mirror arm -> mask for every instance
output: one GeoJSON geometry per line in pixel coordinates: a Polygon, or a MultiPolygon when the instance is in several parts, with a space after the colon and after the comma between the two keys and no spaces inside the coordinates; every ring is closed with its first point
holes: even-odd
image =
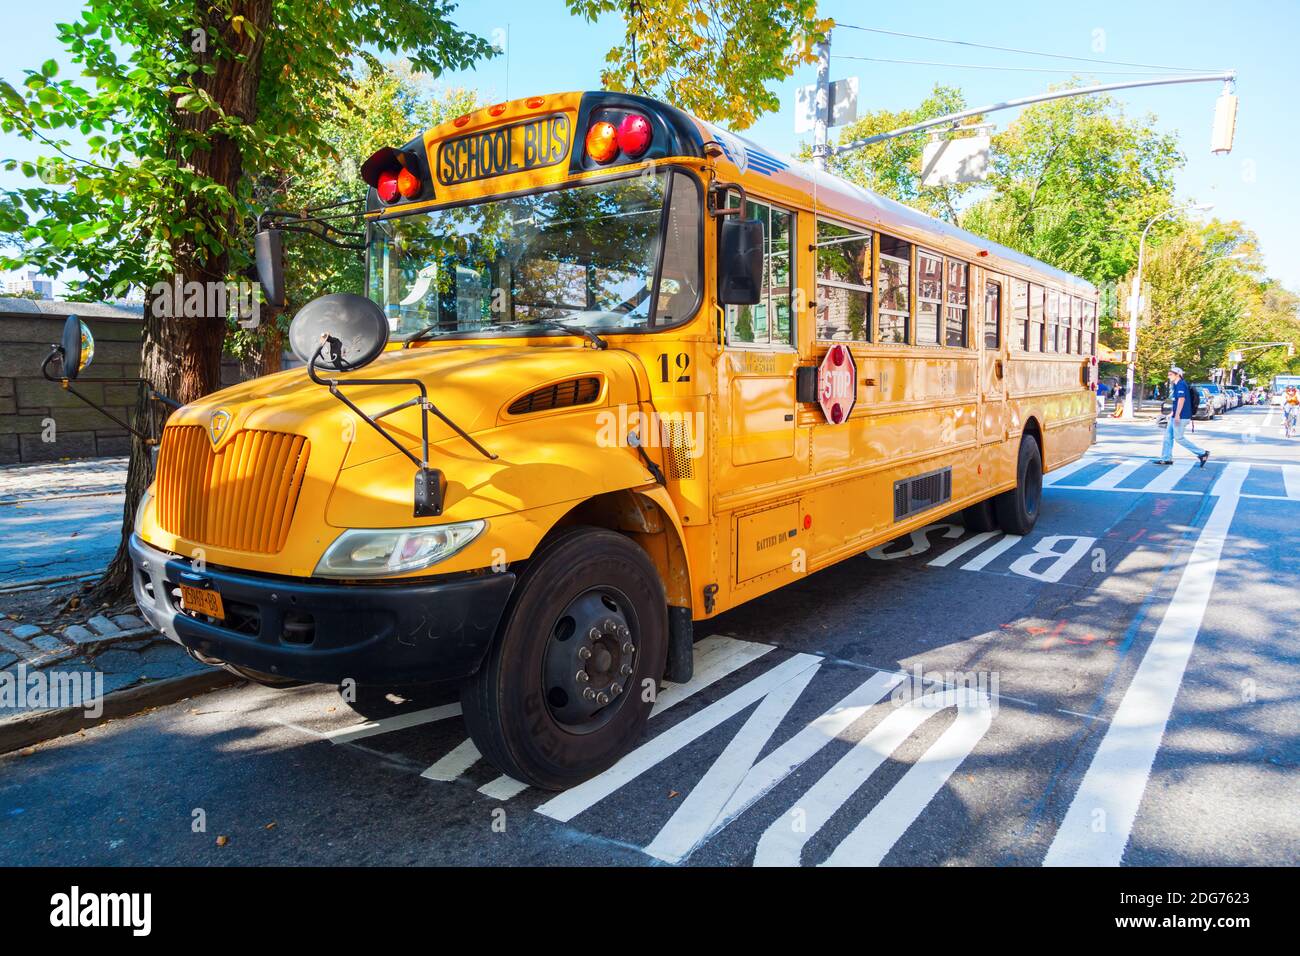
{"type": "MultiPolygon", "coordinates": [[[[70,380],[62,377],[53,377],[48,373],[51,362],[57,359],[61,361],[64,353],[62,345],[54,345],[41,368],[44,377],[62,388],[124,429],[147,445],[157,445],[158,441],[142,433],[120,418],[99,405],[72,387],[70,380]]],[[[121,382],[120,379],[88,379],[88,381],[104,381],[121,382]]]]}
{"type": "Polygon", "coordinates": [[[316,362],[330,341],[325,341],[318,347],[307,366],[308,375],[315,384],[326,386],[332,395],[342,402],[379,433],[420,469],[428,468],[428,420],[427,413],[431,412],[488,460],[497,460],[498,456],[490,452],[443,413],[428,399],[425,384],[417,379],[351,379],[344,382],[334,378],[322,379],[316,372],[316,362]],[[342,393],[342,387],[366,385],[411,385],[419,391],[419,397],[390,408],[373,417],[368,415],[342,393]],[[421,414],[422,437],[421,446],[422,458],[418,459],[399,443],[376,419],[417,404],[425,414],[421,414]]]}
{"type": "Polygon", "coordinates": [[[715,218],[720,218],[733,215],[738,215],[740,219],[745,219],[747,210],[747,194],[743,186],[739,183],[718,181],[709,186],[709,192],[708,213],[715,218]],[[724,196],[729,190],[734,190],[740,195],[740,205],[736,208],[719,207],[719,198],[724,196]]]}

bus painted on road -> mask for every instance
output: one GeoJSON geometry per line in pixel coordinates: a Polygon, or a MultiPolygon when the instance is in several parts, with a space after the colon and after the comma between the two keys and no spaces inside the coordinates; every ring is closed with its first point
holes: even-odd
{"type": "Polygon", "coordinates": [[[696,625],[955,512],[974,530],[1027,534],[1039,514],[1043,473],[1080,457],[1095,439],[1096,291],[1089,283],[643,96],[590,92],[528,97],[462,115],[365,161],[366,297],[328,296],[302,309],[290,334],[307,365],[224,389],[173,413],[164,428],[156,475],[132,537],[136,598],[148,619],[201,658],[275,684],[299,681],[388,686],[431,679],[460,681],[463,713],[478,751],[517,780],[557,790],[597,774],[638,742],[661,680],[688,680],[696,625]]]}

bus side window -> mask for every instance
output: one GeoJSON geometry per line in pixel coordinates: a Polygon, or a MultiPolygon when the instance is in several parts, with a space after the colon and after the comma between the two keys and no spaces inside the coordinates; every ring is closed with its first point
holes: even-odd
{"type": "MultiPolygon", "coordinates": [[[[792,304],[792,286],[793,214],[788,211],[750,200],[747,209],[748,217],[762,221],[764,229],[764,271],[760,302],[751,306],[726,306],[727,340],[728,344],[750,344],[764,346],[790,346],[794,344],[794,326],[792,304]]],[[[738,202],[738,197],[732,197],[731,204],[738,202]]]]}
{"type": "Polygon", "coordinates": [[[909,340],[911,292],[912,245],[905,241],[881,234],[879,238],[879,295],[878,342],[885,344],[906,344],[909,340]]]}
{"type": "Polygon", "coordinates": [[[1042,286],[1035,284],[1030,284],[1030,335],[1029,350],[1035,352],[1043,351],[1044,313],[1044,290],[1042,286]]]}
{"type": "Polygon", "coordinates": [[[863,230],[818,219],[816,249],[816,305],[815,336],[818,341],[845,341],[868,342],[871,338],[871,234],[863,230]]]}
{"type": "Polygon", "coordinates": [[[1049,289],[1046,293],[1046,305],[1047,327],[1044,351],[1055,352],[1059,350],[1059,293],[1055,290],[1049,289]]]}
{"type": "Polygon", "coordinates": [[[988,350],[997,351],[1001,345],[1001,284],[997,281],[989,279],[985,284],[984,347],[988,350]]]}
{"type": "Polygon", "coordinates": [[[945,260],[946,272],[945,291],[946,295],[945,344],[949,347],[966,348],[968,340],[968,278],[969,268],[966,263],[949,258],[945,260]]]}
{"type": "Polygon", "coordinates": [[[1020,351],[1028,351],[1030,338],[1029,284],[1022,280],[1012,280],[1012,315],[1013,331],[1012,340],[1020,351]]]}

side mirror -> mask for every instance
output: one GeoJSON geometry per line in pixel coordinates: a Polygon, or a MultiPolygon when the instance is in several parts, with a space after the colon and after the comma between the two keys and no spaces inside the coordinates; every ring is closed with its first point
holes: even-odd
{"type": "Polygon", "coordinates": [[[283,265],[283,242],[281,229],[265,229],[255,233],[255,256],[258,278],[268,305],[283,307],[285,303],[285,295],[283,265]]]}
{"type": "Polygon", "coordinates": [[[80,372],[89,366],[94,356],[94,340],[88,325],[77,316],[71,314],[66,320],[62,335],[63,365],[63,377],[70,380],[76,379],[80,372]]]}
{"type": "Polygon", "coordinates": [[[382,352],[388,341],[389,325],[382,309],[370,299],[351,293],[333,293],[316,298],[301,308],[291,322],[289,332],[290,346],[295,355],[310,367],[318,349],[322,352],[316,367],[344,371],[363,367],[372,361],[382,352]]]}
{"type": "Polygon", "coordinates": [[[762,283],[764,231],[761,220],[724,219],[720,224],[718,300],[723,305],[753,305],[760,302],[762,283]]]}

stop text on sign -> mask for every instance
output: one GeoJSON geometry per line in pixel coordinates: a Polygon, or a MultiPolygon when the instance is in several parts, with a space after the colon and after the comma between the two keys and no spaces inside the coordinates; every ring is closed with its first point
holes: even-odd
{"type": "Polygon", "coordinates": [[[851,352],[842,345],[836,344],[831,347],[823,358],[818,370],[818,402],[827,421],[833,424],[840,424],[847,420],[856,402],[856,385],[857,373],[856,364],[851,352]]]}

